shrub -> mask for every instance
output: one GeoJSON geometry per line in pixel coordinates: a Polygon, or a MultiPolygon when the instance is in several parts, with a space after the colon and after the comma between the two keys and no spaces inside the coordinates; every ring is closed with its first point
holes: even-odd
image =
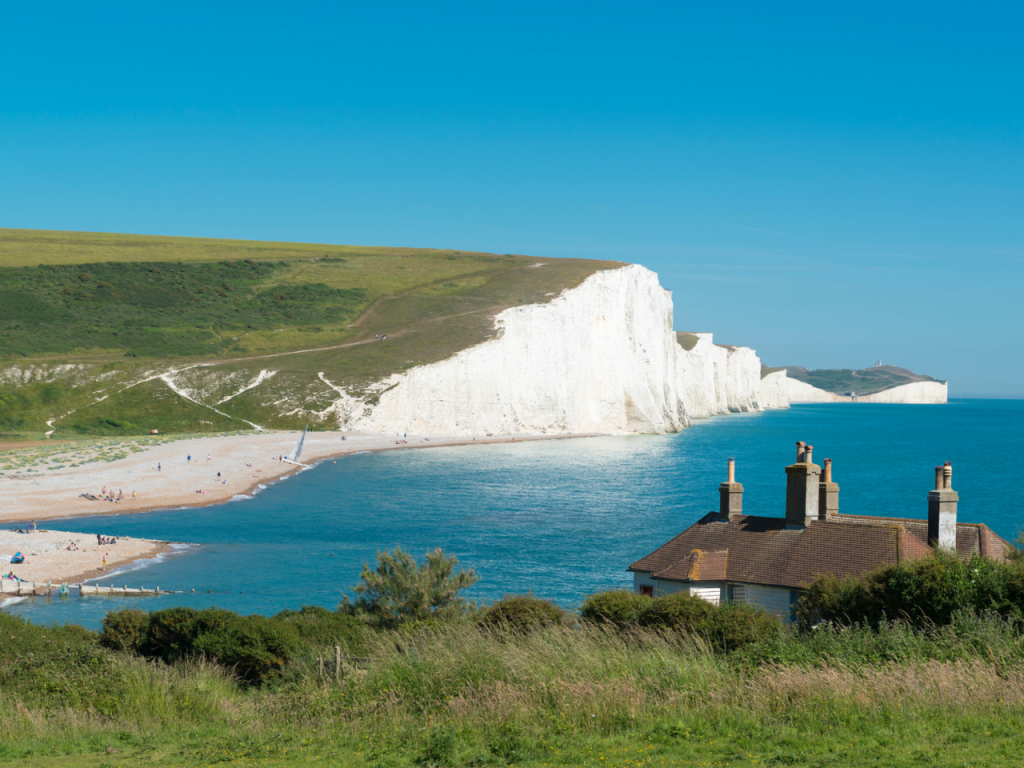
{"type": "Polygon", "coordinates": [[[757,643],[768,641],[778,636],[782,626],[780,619],[753,606],[742,604],[725,604],[716,606],[699,597],[682,592],[660,597],[650,598],[623,590],[595,594],[587,598],[581,610],[581,616],[592,621],[610,623],[620,628],[627,628],[633,626],[680,631],[704,638],[715,650],[729,652],[757,643]]]}
{"type": "Polygon", "coordinates": [[[526,595],[506,595],[499,601],[487,607],[480,614],[479,625],[494,628],[508,628],[518,632],[528,632],[542,627],[565,623],[569,617],[565,611],[550,601],[537,598],[530,594],[526,595]]]}
{"type": "Polygon", "coordinates": [[[272,617],[272,621],[283,623],[293,628],[303,642],[318,645],[340,645],[355,653],[363,653],[365,625],[349,613],[341,611],[332,611],[319,606],[304,606],[298,611],[285,610],[272,617]]]}
{"type": "Polygon", "coordinates": [[[360,597],[355,607],[381,626],[393,627],[405,622],[448,618],[464,614],[467,605],[465,600],[459,597],[459,591],[476,583],[477,577],[473,570],[454,573],[459,560],[454,556],[447,556],[439,548],[427,553],[423,564],[417,564],[414,558],[399,547],[393,552],[379,552],[377,569],[372,571],[367,563],[363,565],[360,582],[352,590],[360,597]]]}
{"type": "Polygon", "coordinates": [[[99,642],[105,647],[118,651],[128,651],[137,652],[145,637],[150,617],[144,612],[133,609],[121,609],[107,614],[103,619],[99,642]]]}
{"type": "Polygon", "coordinates": [[[601,623],[610,623],[620,627],[637,625],[643,612],[648,608],[652,598],[645,597],[626,590],[612,590],[588,596],[584,601],[580,610],[581,616],[585,619],[601,623]]]}
{"type": "Polygon", "coordinates": [[[233,612],[214,608],[201,610],[178,607],[149,614],[144,636],[136,642],[135,648],[147,658],[158,658],[170,664],[180,659],[204,656],[232,669],[244,681],[255,684],[268,682],[279,675],[297,650],[299,635],[289,622],[277,621],[260,616],[241,616],[233,612]]]}
{"type": "Polygon", "coordinates": [[[288,663],[297,649],[298,637],[293,627],[283,622],[275,622],[259,615],[241,616],[217,628],[200,633],[194,638],[193,653],[207,656],[232,669],[246,682],[258,684],[266,682],[278,676],[288,663]]]}
{"type": "Polygon", "coordinates": [[[848,625],[858,623],[876,627],[886,620],[899,619],[916,626],[949,625],[957,613],[966,610],[977,613],[993,612],[1003,617],[1024,618],[1024,561],[1014,560],[1005,563],[979,557],[961,560],[955,555],[940,553],[933,556],[885,567],[865,576],[840,579],[830,576],[818,577],[806,591],[795,610],[802,629],[806,630],[822,621],[848,625]]]}
{"type": "Polygon", "coordinates": [[[705,624],[718,609],[708,601],[684,591],[665,596],[646,600],[638,622],[641,626],[667,628],[683,627],[690,628],[705,624]]]}
{"type": "Polygon", "coordinates": [[[728,603],[720,606],[713,612],[706,623],[697,629],[704,633],[715,649],[730,652],[752,645],[768,642],[778,637],[783,628],[781,619],[752,605],[728,603]]]}

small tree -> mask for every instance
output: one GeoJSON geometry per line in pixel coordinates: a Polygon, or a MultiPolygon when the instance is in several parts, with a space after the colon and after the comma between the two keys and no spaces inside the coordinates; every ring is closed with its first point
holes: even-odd
{"type": "Polygon", "coordinates": [[[466,601],[458,596],[460,591],[475,584],[478,578],[473,570],[454,572],[459,560],[454,556],[446,556],[440,548],[427,553],[423,564],[418,564],[412,556],[399,547],[392,552],[378,552],[376,570],[371,570],[369,564],[363,564],[361,582],[352,588],[359,597],[357,606],[386,626],[394,626],[404,622],[453,616],[465,610],[466,601]]]}

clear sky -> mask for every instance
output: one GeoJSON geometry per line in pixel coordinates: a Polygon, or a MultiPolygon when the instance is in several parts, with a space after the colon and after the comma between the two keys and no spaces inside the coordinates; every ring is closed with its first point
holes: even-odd
{"type": "Polygon", "coordinates": [[[675,296],[677,330],[714,330],[718,342],[754,346],[766,363],[861,368],[880,360],[951,380],[950,395],[1024,395],[1024,10],[1020,3],[465,3],[7,3],[0,13],[0,226],[449,248],[625,260],[651,267],[675,296]]]}

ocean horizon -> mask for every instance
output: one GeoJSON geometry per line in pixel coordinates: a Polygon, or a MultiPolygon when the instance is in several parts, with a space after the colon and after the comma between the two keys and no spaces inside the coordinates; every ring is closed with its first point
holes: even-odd
{"type": "Polygon", "coordinates": [[[936,464],[953,462],[953,487],[960,493],[959,521],[986,524],[1009,541],[1017,535],[1022,517],[1019,503],[1007,491],[1024,480],[1020,459],[1024,430],[1024,400],[956,399],[945,405],[804,404],[781,410],[713,417],[677,434],[599,437],[358,454],[327,460],[247,497],[209,507],[169,509],[137,514],[47,520],[48,529],[189,542],[173,553],[105,575],[99,582],[175,590],[182,593],[133,600],[113,597],[32,598],[6,605],[7,610],[37,622],[73,622],[97,629],[107,611],[127,606],[153,610],[179,605],[228,608],[244,613],[270,614],[308,604],[336,607],[379,551],[399,546],[418,557],[439,546],[481,577],[466,596],[487,603],[507,594],[529,592],[571,608],[594,591],[631,586],[628,566],[718,507],[718,484],[726,479],[726,459],[735,457],[745,513],[784,517],[786,465],[794,462],[796,440],[814,444],[816,464],[831,457],[843,513],[925,519],[936,464]]]}

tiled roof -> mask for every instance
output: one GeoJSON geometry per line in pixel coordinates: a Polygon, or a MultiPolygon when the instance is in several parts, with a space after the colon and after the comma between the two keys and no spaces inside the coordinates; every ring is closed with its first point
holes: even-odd
{"type": "Polygon", "coordinates": [[[667,568],[654,574],[656,578],[662,579],[684,581],[701,581],[724,580],[727,571],[728,550],[705,551],[700,549],[694,549],[691,553],[667,568]]]}
{"type": "MultiPolygon", "coordinates": [[[[927,521],[842,515],[832,521],[816,521],[805,527],[787,529],[785,519],[744,515],[728,522],[713,512],[649,555],[632,564],[629,570],[651,573],[658,579],[682,581],[726,581],[804,589],[818,575],[830,573],[838,577],[864,574],[885,565],[921,558],[934,552],[927,542],[927,521]]],[[[984,525],[957,523],[957,550],[960,558],[977,554],[1002,560],[1009,544],[984,525]]]]}

